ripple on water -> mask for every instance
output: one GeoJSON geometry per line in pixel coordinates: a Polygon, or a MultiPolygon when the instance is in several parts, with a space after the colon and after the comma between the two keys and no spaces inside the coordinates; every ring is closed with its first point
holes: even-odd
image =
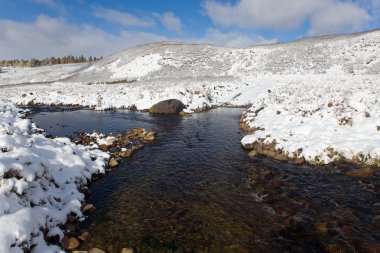
{"type": "Polygon", "coordinates": [[[95,204],[97,210],[81,227],[81,232],[88,230],[92,236],[80,247],[86,250],[95,246],[116,253],[123,247],[135,247],[141,252],[285,252],[369,252],[380,248],[380,230],[373,225],[373,218],[380,214],[379,197],[380,182],[378,173],[367,179],[359,180],[348,176],[339,169],[329,170],[276,162],[263,158],[249,158],[241,148],[239,141],[243,134],[238,128],[238,122],[243,109],[216,109],[187,117],[167,116],[155,116],[134,112],[105,112],[85,111],[47,112],[32,115],[33,120],[50,134],[60,136],[68,136],[77,131],[90,131],[95,130],[106,133],[141,127],[159,131],[158,141],[138,152],[129,160],[123,161],[117,170],[112,171],[105,177],[91,185],[91,194],[87,202],[95,204]]]}

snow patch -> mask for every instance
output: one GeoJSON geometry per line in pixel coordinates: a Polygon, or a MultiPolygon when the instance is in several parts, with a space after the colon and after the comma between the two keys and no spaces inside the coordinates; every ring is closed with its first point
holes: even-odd
{"type": "Polygon", "coordinates": [[[120,60],[114,62],[110,65],[110,69],[113,73],[110,78],[113,79],[117,79],[130,80],[139,79],[144,76],[148,75],[149,73],[157,71],[161,69],[160,61],[163,57],[159,54],[151,54],[135,58],[135,59],[128,63],[120,66],[120,60]]]}

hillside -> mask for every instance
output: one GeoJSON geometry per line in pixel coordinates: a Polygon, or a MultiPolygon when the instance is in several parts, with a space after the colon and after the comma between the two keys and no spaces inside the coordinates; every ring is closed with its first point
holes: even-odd
{"type": "Polygon", "coordinates": [[[126,80],[138,80],[176,78],[212,77],[229,76],[238,77],[260,75],[309,74],[323,74],[331,71],[342,74],[377,74],[380,67],[380,60],[377,56],[380,52],[380,30],[372,32],[341,36],[304,39],[290,43],[251,47],[247,49],[232,49],[212,46],[181,43],[159,43],[140,46],[128,49],[97,62],[87,69],[72,77],[67,81],[78,82],[100,82],[126,80]]]}

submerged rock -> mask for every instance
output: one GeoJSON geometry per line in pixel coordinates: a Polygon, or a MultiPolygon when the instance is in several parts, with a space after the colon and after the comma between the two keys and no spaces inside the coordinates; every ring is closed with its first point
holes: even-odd
{"type": "Polygon", "coordinates": [[[105,251],[98,248],[93,248],[89,250],[89,253],[107,253],[105,251]]]}
{"type": "Polygon", "coordinates": [[[135,250],[132,248],[124,248],[119,252],[122,253],[135,253],[135,250]]]}
{"type": "Polygon", "coordinates": [[[67,250],[73,250],[79,247],[80,243],[79,243],[78,239],[77,239],[74,237],[69,238],[65,237],[64,237],[61,243],[63,248],[67,250]]]}
{"type": "Polygon", "coordinates": [[[185,110],[185,105],[180,101],[176,99],[171,99],[163,101],[162,101],[154,105],[149,109],[149,113],[154,114],[179,114],[184,108],[185,110]]]}
{"type": "Polygon", "coordinates": [[[350,170],[346,173],[350,176],[358,178],[365,178],[369,177],[373,175],[375,171],[373,168],[369,167],[361,167],[363,168],[353,169],[350,170]]]}
{"type": "Polygon", "coordinates": [[[86,204],[86,206],[85,204],[82,210],[84,214],[85,213],[95,211],[95,206],[92,204],[86,204]]]}
{"type": "Polygon", "coordinates": [[[78,238],[79,239],[82,241],[87,241],[90,236],[90,233],[87,231],[83,232],[78,238]]]}
{"type": "Polygon", "coordinates": [[[118,161],[116,159],[112,158],[111,160],[110,158],[109,165],[111,167],[117,167],[118,165],[118,161]]]}

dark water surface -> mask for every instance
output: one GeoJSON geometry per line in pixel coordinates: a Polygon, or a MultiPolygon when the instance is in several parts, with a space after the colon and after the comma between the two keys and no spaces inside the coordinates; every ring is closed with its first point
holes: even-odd
{"type": "Polygon", "coordinates": [[[118,168],[91,185],[91,194],[86,202],[94,204],[98,210],[81,225],[81,232],[88,231],[91,237],[80,245],[83,250],[95,247],[118,253],[122,247],[134,247],[141,252],[380,252],[380,177],[378,172],[369,178],[359,179],[347,176],[340,167],[318,168],[280,163],[264,158],[249,158],[238,142],[244,133],[239,130],[238,122],[243,109],[216,109],[187,117],[171,116],[156,116],[135,112],[119,112],[73,111],[55,112],[44,111],[31,115],[32,120],[49,134],[68,137],[78,131],[112,133],[140,127],[160,132],[157,141],[134,154],[132,158],[121,163],[118,168]]]}

